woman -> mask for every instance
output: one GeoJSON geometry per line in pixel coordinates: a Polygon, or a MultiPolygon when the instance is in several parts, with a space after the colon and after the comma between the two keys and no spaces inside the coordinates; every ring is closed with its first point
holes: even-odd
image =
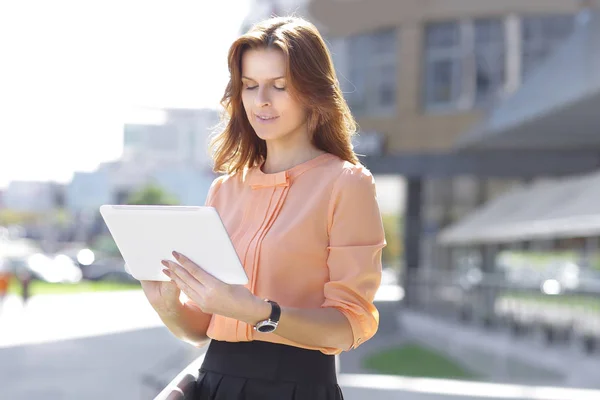
{"type": "Polygon", "coordinates": [[[213,140],[215,170],[224,174],[211,185],[206,204],[218,210],[249,278],[248,285],[229,285],[217,280],[182,255],[174,252],[177,262],[162,261],[172,282],[143,282],[144,291],[164,323],[175,336],[199,346],[211,338],[196,388],[196,399],[342,399],[342,394],[336,380],[334,355],[355,348],[373,336],[378,328],[378,313],[372,302],[381,280],[381,254],[385,239],[372,176],[358,161],[352,149],[351,137],[355,132],[355,123],[343,98],[326,45],[314,25],[298,18],[274,18],[257,25],[233,43],[228,56],[230,79],[222,102],[229,115],[226,129],[213,140]],[[182,304],[179,300],[180,290],[190,299],[182,304]]]}

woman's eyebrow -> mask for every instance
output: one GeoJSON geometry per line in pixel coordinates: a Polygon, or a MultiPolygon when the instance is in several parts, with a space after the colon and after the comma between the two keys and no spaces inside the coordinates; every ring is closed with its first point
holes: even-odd
{"type": "MultiPolygon", "coordinates": [[[[285,76],[279,76],[277,77],[275,77],[267,80],[277,80],[285,78],[285,76]]],[[[254,79],[246,76],[242,76],[242,79],[250,80],[253,81],[258,82],[254,79]]]]}

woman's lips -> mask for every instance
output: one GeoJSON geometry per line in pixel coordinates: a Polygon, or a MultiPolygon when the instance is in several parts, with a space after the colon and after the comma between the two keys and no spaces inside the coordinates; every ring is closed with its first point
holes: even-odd
{"type": "Polygon", "coordinates": [[[256,119],[261,122],[272,122],[279,118],[278,116],[262,115],[255,115],[256,119]]]}

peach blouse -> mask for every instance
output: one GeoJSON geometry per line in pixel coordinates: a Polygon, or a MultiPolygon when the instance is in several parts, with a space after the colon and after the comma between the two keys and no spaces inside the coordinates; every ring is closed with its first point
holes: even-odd
{"type": "MultiPolygon", "coordinates": [[[[283,307],[306,308],[333,307],[345,315],[350,322],[354,338],[352,349],[371,338],[378,328],[379,314],[373,303],[374,297],[381,281],[381,252],[386,243],[372,175],[363,165],[354,165],[330,154],[324,154],[280,173],[266,174],[257,166],[244,172],[219,177],[212,183],[205,205],[216,207],[220,215],[249,278],[247,286],[255,295],[276,301],[283,307]]],[[[318,350],[326,354],[337,354],[348,349],[312,347],[290,341],[273,333],[259,333],[246,323],[214,314],[211,320],[207,334],[212,339],[231,342],[259,340],[318,350]]]]}

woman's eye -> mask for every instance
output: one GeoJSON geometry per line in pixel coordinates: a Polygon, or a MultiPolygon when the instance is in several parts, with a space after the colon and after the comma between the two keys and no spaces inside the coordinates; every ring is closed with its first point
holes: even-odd
{"type": "MultiPolygon", "coordinates": [[[[246,85],[243,87],[247,90],[253,90],[259,87],[257,86],[259,85],[252,86],[246,85]]],[[[284,85],[283,87],[273,86],[273,88],[279,91],[285,91],[286,89],[286,87],[284,85]]]]}

